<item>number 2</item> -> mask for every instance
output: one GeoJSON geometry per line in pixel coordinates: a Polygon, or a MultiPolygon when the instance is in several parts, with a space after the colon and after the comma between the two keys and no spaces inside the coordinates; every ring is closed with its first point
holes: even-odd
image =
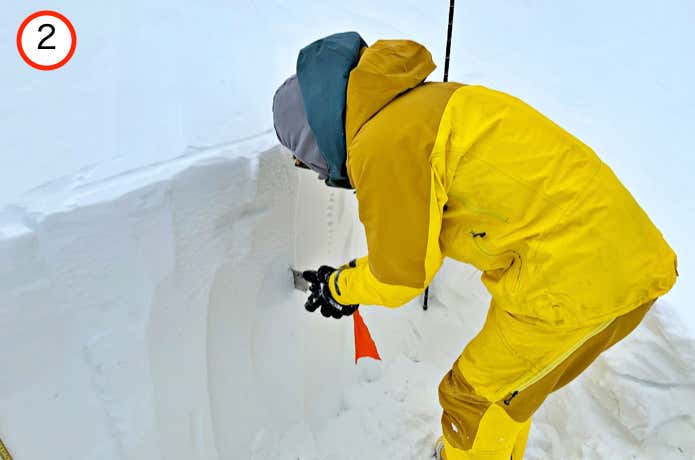
{"type": "Polygon", "coordinates": [[[56,47],[52,45],[46,46],[44,46],[44,42],[54,35],[55,31],[55,29],[53,25],[49,24],[43,24],[39,27],[38,31],[40,32],[46,27],[50,28],[50,30],[49,34],[44,37],[39,43],[38,45],[38,49],[56,49],[56,47]]]}

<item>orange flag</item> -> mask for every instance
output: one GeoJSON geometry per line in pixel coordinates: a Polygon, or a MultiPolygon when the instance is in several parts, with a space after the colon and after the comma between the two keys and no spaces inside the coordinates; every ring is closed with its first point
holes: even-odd
{"type": "Polygon", "coordinates": [[[359,312],[359,310],[357,310],[353,313],[355,345],[355,363],[357,363],[360,358],[366,357],[370,357],[376,360],[381,360],[375,343],[372,338],[369,330],[359,312]]]}

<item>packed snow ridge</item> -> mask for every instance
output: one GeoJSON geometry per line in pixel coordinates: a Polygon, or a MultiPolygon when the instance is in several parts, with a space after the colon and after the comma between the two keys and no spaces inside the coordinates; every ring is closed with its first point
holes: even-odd
{"type": "MultiPolygon", "coordinates": [[[[312,267],[322,263],[336,264],[364,253],[365,245],[353,194],[327,188],[310,174],[291,167],[286,153],[276,146],[257,155],[234,157],[208,155],[166,178],[93,202],[38,216],[28,213],[0,238],[0,336],[6,345],[0,348],[0,435],[17,460],[136,459],[428,459],[440,429],[436,385],[467,342],[481,326],[490,300],[474,269],[448,260],[434,283],[432,307],[424,312],[417,300],[397,311],[371,306],[362,309],[385,361],[364,360],[354,366],[350,321],[329,320],[303,310],[304,296],[291,289],[289,266],[312,267]]],[[[637,331],[598,360],[581,378],[550,398],[536,417],[527,457],[533,459],[695,458],[695,346],[667,301],[660,301],[637,331]]]]}

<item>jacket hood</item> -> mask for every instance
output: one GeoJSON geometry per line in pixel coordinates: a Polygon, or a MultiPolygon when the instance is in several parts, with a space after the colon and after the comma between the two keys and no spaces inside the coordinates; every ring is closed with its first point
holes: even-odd
{"type": "Polygon", "coordinates": [[[348,146],[361,127],[380,110],[400,94],[419,85],[435,68],[430,52],[422,45],[416,42],[408,40],[380,40],[368,48],[364,49],[356,67],[351,71],[347,88],[347,105],[345,119],[345,127],[346,143],[348,146]]]}
{"type": "Polygon", "coordinates": [[[276,134],[281,144],[293,152],[294,156],[318,174],[320,180],[326,180],[328,176],[328,166],[320,151],[307,119],[303,103],[301,92],[297,78],[294,74],[279,87],[274,96],[272,110],[276,134]]]}
{"type": "Polygon", "coordinates": [[[297,76],[309,125],[322,155],[325,159],[328,166],[328,185],[351,188],[346,169],[345,112],[348,80],[350,72],[359,60],[360,50],[367,45],[357,32],[346,32],[332,35],[314,42],[301,50],[297,60],[297,76]]]}

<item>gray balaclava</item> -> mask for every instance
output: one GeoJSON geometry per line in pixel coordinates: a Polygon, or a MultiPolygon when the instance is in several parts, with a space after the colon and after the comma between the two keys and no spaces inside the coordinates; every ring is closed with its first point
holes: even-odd
{"type": "Polygon", "coordinates": [[[300,86],[297,78],[295,74],[284,82],[275,93],[273,101],[273,109],[274,125],[277,136],[281,144],[293,152],[295,157],[319,175],[319,179],[324,180],[328,177],[328,167],[325,159],[321,154],[308,122],[304,107],[300,86]]]}

